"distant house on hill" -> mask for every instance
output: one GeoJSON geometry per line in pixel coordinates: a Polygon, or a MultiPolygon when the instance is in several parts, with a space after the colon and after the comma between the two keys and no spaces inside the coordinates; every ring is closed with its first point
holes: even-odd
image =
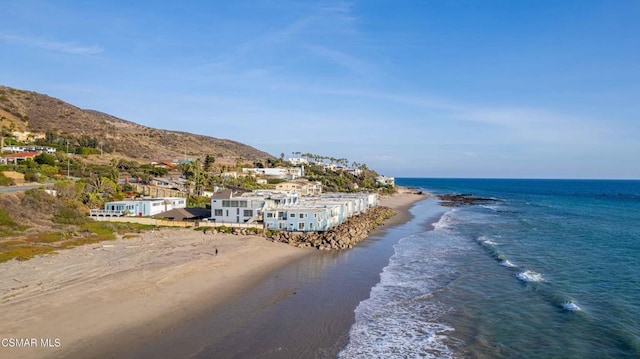
{"type": "Polygon", "coordinates": [[[314,182],[303,179],[298,180],[279,183],[276,186],[276,190],[287,191],[294,191],[298,192],[302,196],[307,196],[318,195],[322,193],[322,186],[321,182],[314,181],[314,182]]]}
{"type": "Polygon", "coordinates": [[[6,164],[12,164],[16,165],[20,162],[27,160],[33,160],[36,156],[40,154],[40,152],[17,152],[19,153],[14,153],[2,156],[3,159],[6,164]]]}
{"type": "Polygon", "coordinates": [[[21,142],[32,142],[39,139],[43,139],[46,137],[45,134],[41,133],[23,132],[17,131],[15,131],[11,133],[12,137],[21,142]]]}
{"type": "Polygon", "coordinates": [[[265,176],[266,177],[285,179],[293,180],[300,177],[304,176],[304,168],[300,167],[292,167],[284,168],[279,167],[275,168],[242,168],[243,173],[265,176]]]}
{"type": "Polygon", "coordinates": [[[307,159],[297,157],[293,157],[287,159],[288,162],[295,166],[298,165],[302,165],[307,164],[309,163],[307,159]]]}
{"type": "Polygon", "coordinates": [[[163,160],[165,161],[155,162],[152,163],[155,167],[168,169],[170,170],[176,168],[178,164],[171,161],[163,160]]]}
{"type": "Polygon", "coordinates": [[[52,147],[44,146],[20,146],[13,145],[9,146],[3,146],[2,148],[2,152],[11,152],[15,153],[24,152],[46,152],[51,154],[56,152],[56,149],[52,147]]]}
{"type": "Polygon", "coordinates": [[[173,189],[181,191],[187,191],[187,180],[183,178],[173,178],[157,177],[150,180],[150,185],[154,186],[173,189]]]}
{"type": "Polygon", "coordinates": [[[376,176],[376,181],[378,184],[385,185],[395,186],[395,179],[394,177],[378,176],[377,178],[376,176]]]}

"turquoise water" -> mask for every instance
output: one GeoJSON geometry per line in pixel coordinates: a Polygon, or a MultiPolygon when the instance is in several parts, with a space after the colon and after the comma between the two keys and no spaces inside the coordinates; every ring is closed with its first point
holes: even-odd
{"type": "Polygon", "coordinates": [[[405,225],[405,236],[398,241],[394,254],[380,276],[380,282],[371,290],[370,297],[359,304],[355,312],[356,320],[349,333],[349,343],[338,357],[345,358],[375,357],[488,358],[640,358],[640,181],[415,179],[396,179],[399,185],[421,188],[434,193],[466,193],[500,199],[495,202],[452,208],[440,207],[434,199],[419,202],[412,210],[415,218],[405,225]]]}

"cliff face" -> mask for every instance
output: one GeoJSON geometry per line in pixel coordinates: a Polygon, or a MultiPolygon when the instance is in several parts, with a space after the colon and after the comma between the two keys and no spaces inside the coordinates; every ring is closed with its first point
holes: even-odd
{"type": "Polygon", "coordinates": [[[16,131],[27,131],[37,133],[50,133],[65,141],[69,139],[72,144],[89,141],[98,142],[105,152],[142,161],[181,158],[186,154],[193,156],[213,155],[218,163],[235,163],[235,159],[240,157],[247,161],[263,161],[273,156],[254,148],[235,141],[175,131],[164,130],[147,127],[100,112],[82,109],[47,95],[0,86],[0,125],[5,132],[16,131]]]}

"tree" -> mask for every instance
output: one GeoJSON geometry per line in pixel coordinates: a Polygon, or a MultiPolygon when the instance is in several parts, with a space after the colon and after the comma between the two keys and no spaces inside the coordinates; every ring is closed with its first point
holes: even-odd
{"type": "Polygon", "coordinates": [[[236,167],[238,170],[242,170],[242,165],[244,161],[244,158],[242,157],[237,157],[236,160],[236,167]]]}
{"type": "Polygon", "coordinates": [[[209,172],[211,168],[212,165],[214,164],[216,159],[215,158],[213,155],[206,155],[205,157],[204,166],[204,170],[207,172],[209,172]]]}
{"type": "Polygon", "coordinates": [[[58,175],[59,171],[58,167],[49,165],[47,164],[42,164],[39,169],[39,173],[47,177],[54,177],[58,175]]]}
{"type": "Polygon", "coordinates": [[[46,165],[55,166],[56,162],[56,157],[53,155],[44,152],[34,157],[34,161],[39,164],[41,165],[46,164],[46,165]]]}
{"type": "Polygon", "coordinates": [[[54,183],[54,187],[56,190],[57,196],[63,199],[68,200],[76,200],[80,199],[85,187],[85,183],[81,182],[77,182],[69,180],[62,180],[54,183]]]}

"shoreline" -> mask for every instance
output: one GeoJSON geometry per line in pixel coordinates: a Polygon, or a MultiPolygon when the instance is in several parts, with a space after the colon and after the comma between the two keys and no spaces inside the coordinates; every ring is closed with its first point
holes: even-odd
{"type": "MultiPolygon", "coordinates": [[[[245,292],[256,286],[280,268],[310,256],[319,256],[325,254],[314,249],[303,249],[268,241],[259,236],[209,235],[188,229],[163,229],[158,231],[143,233],[139,237],[95,244],[71,249],[52,256],[43,256],[24,262],[8,262],[1,265],[0,284],[2,295],[0,302],[4,315],[0,333],[3,338],[33,338],[39,342],[35,347],[0,347],[0,353],[16,358],[65,357],[95,356],[99,353],[108,354],[114,347],[133,348],[160,339],[176,326],[187,326],[204,308],[211,312],[241,298],[245,292]],[[45,339],[50,339],[51,347],[43,346],[45,339]]],[[[408,210],[417,201],[428,197],[420,194],[401,193],[381,198],[381,204],[395,209],[397,213],[371,234],[408,221],[412,217],[408,210]]]]}

